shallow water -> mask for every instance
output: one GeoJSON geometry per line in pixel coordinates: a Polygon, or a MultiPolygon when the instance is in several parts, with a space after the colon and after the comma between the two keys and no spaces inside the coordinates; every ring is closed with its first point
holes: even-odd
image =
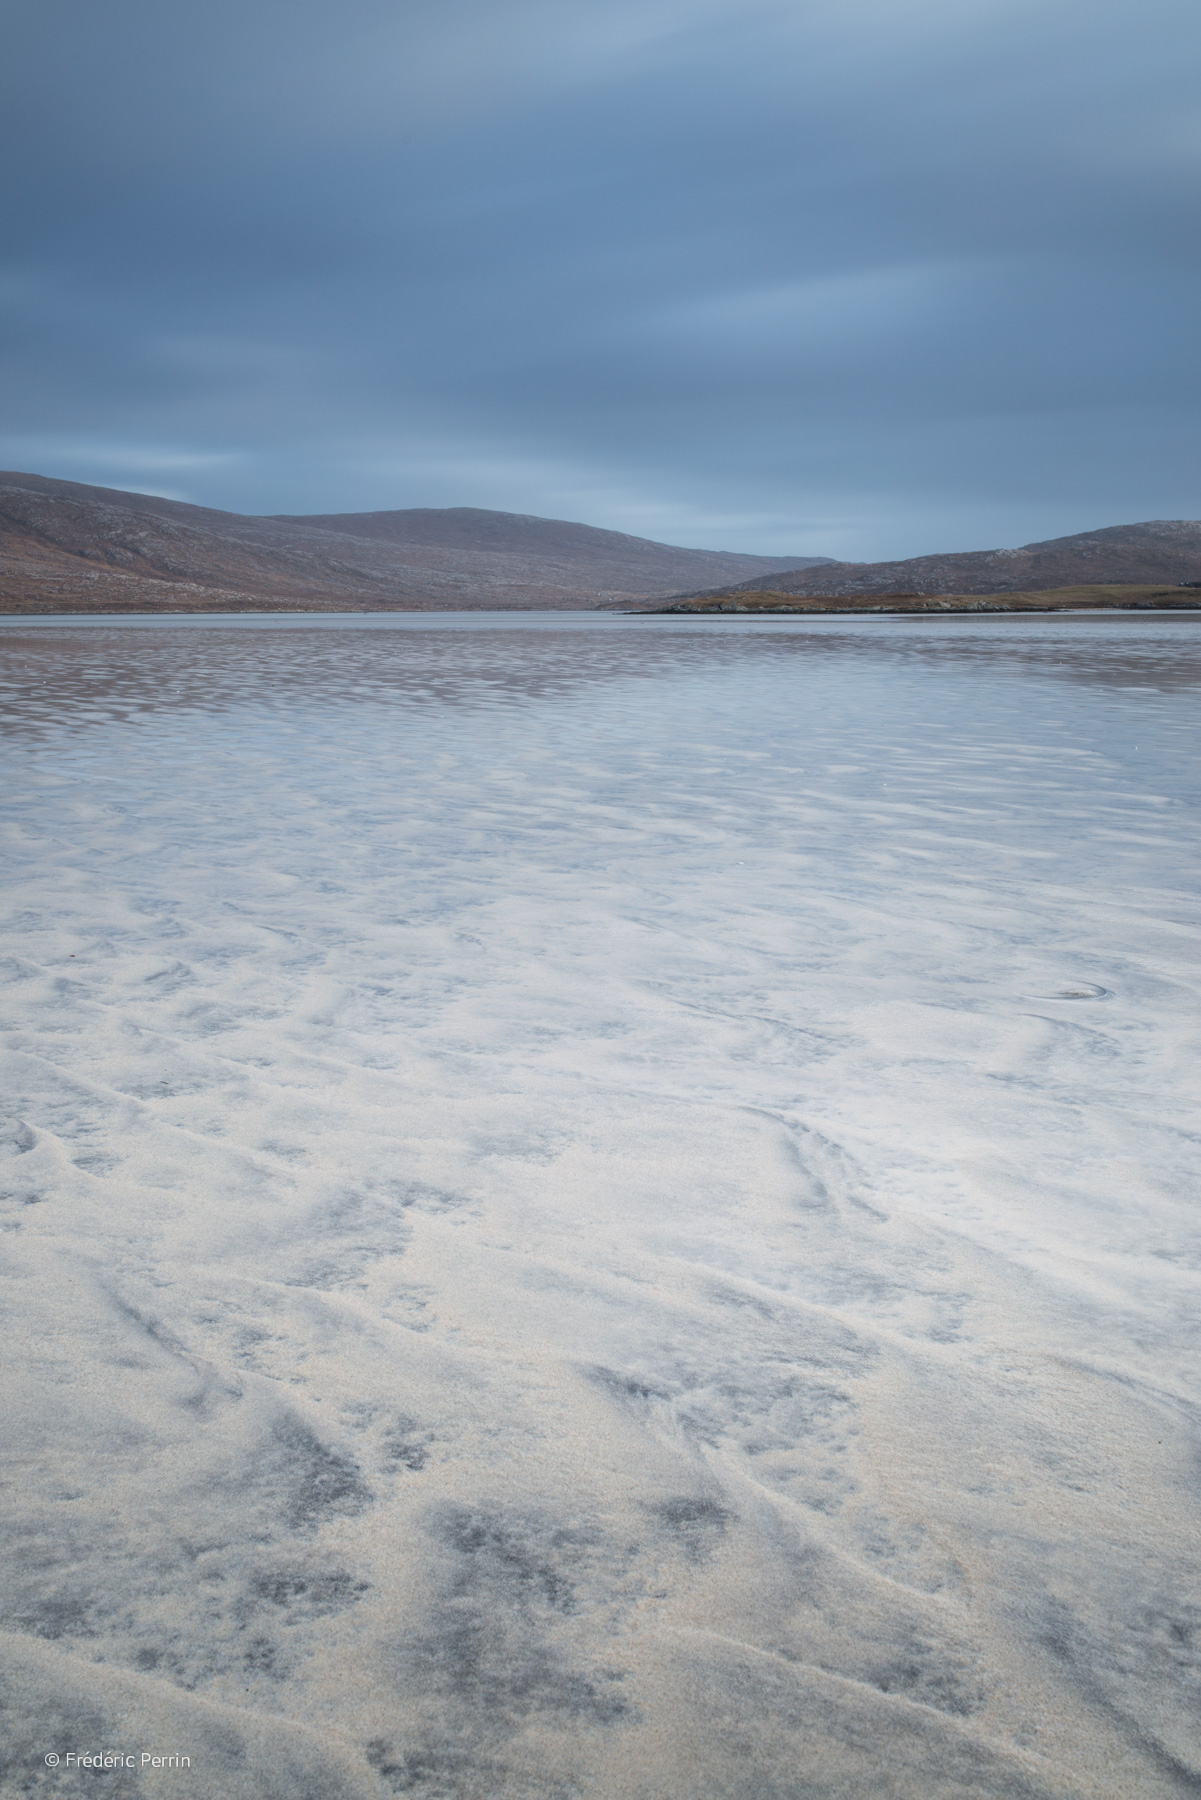
{"type": "Polygon", "coordinates": [[[1201,622],[1186,618],[718,621],[479,616],[3,624],[7,1011],[0,1199],[7,1331],[4,1599],[6,1794],[505,1800],[952,1800],[952,1796],[1169,1796],[1201,1791],[1198,1491],[1198,736],[1201,622]],[[68,1754],[189,1755],[190,1768],[77,1770],[68,1754]]]}

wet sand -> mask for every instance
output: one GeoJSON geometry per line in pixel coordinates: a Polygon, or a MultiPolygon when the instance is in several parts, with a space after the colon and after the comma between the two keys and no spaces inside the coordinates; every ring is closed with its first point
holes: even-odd
{"type": "Polygon", "coordinates": [[[1197,730],[1201,631],[1190,618],[740,621],[448,618],[3,625],[6,1023],[0,1215],[6,1331],[2,1790],[4,1794],[497,1800],[920,1800],[1176,1796],[1201,1791],[1198,1494],[1197,730]]]}

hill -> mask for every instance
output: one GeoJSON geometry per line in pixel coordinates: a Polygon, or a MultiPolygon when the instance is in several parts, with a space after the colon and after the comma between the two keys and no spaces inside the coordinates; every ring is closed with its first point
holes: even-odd
{"type": "Polygon", "coordinates": [[[140,611],[345,610],[520,608],[580,608],[650,599],[717,582],[743,582],[819,560],[767,557],[680,548],[579,524],[467,508],[292,517],[240,515],[149,496],[18,473],[0,474],[0,613],[140,611]]]}
{"type": "Polygon", "coordinates": [[[676,598],[717,600],[769,590],[776,595],[843,597],[877,595],[908,597],[1036,592],[1073,586],[1122,585],[1171,585],[1201,579],[1201,521],[1175,520],[1115,526],[1010,549],[945,554],[879,563],[830,562],[816,568],[799,566],[785,575],[774,574],[676,598]]]}

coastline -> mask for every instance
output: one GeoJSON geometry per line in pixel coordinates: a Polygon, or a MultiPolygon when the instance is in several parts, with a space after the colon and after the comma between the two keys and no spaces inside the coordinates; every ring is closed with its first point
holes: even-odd
{"type": "Polygon", "coordinates": [[[860,614],[920,615],[1034,613],[1107,610],[1170,612],[1201,611],[1201,590],[1179,586],[1097,584],[1057,589],[985,594],[939,594],[893,593],[845,596],[808,596],[751,590],[712,599],[685,599],[662,606],[628,609],[628,615],[753,616],[860,614]]]}

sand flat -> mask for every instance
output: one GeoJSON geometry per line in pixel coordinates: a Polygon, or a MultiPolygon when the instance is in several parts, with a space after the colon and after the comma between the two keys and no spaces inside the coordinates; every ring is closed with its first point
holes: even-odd
{"type": "Polygon", "coordinates": [[[1177,1796],[1201,1789],[1198,1501],[1198,621],[1183,617],[728,621],[456,617],[3,624],[5,1024],[0,1216],[5,1312],[4,1793],[498,1800],[928,1800],[1177,1796]],[[65,1759],[99,1752],[123,1759],[100,1772],[65,1759]]]}

